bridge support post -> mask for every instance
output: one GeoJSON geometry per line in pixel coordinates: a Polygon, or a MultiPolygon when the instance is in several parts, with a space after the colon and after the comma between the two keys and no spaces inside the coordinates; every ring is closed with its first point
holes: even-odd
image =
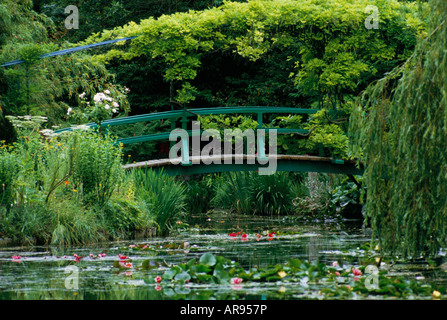
{"type": "Polygon", "coordinates": [[[187,139],[186,139],[182,136],[181,140],[182,150],[182,165],[191,165],[189,154],[189,135],[187,139]]]}
{"type": "Polygon", "coordinates": [[[263,113],[258,111],[257,116],[258,127],[257,134],[257,157],[259,162],[262,163],[266,163],[268,162],[268,158],[265,153],[265,130],[264,132],[262,131],[263,123],[263,113]]]}
{"type": "Polygon", "coordinates": [[[183,165],[193,165],[190,161],[189,150],[189,135],[187,131],[183,129],[175,129],[170,133],[169,138],[170,141],[177,141],[178,137],[180,137],[180,142],[177,142],[174,146],[170,148],[169,154],[169,158],[172,164],[177,164],[181,163],[183,165]],[[181,150],[181,161],[178,161],[178,150],[181,150]]]}

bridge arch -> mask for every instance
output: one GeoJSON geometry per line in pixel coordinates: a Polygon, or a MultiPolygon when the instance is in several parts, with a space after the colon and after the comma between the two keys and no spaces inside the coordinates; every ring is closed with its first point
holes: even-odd
{"type": "MultiPolygon", "coordinates": [[[[190,142],[182,136],[183,149],[189,152],[182,152],[182,157],[169,159],[170,158],[151,160],[122,165],[124,169],[149,168],[156,170],[163,169],[168,175],[189,175],[207,173],[242,171],[265,171],[267,161],[276,161],[276,171],[303,172],[319,172],[352,175],[362,175],[364,170],[362,165],[356,161],[323,156],[320,151],[320,156],[297,155],[265,154],[264,148],[259,148],[256,156],[245,154],[227,154],[205,157],[190,155],[189,148],[190,142]]],[[[172,120],[171,131],[162,132],[143,135],[118,138],[117,142],[123,145],[149,141],[168,141],[172,131],[175,127],[176,120],[180,119],[182,128],[191,138],[201,135],[203,130],[189,130],[189,125],[196,116],[223,114],[252,114],[256,115],[259,130],[264,130],[267,134],[273,130],[279,134],[298,134],[304,136],[309,135],[309,130],[297,128],[272,128],[263,126],[263,117],[267,114],[301,114],[310,115],[316,113],[320,109],[307,109],[283,107],[270,107],[255,106],[251,107],[236,107],[202,108],[176,110],[116,118],[104,121],[99,125],[107,131],[112,127],[156,120],[172,120]]],[[[56,134],[77,129],[76,126],[57,130],[56,134]]],[[[84,125],[91,128],[98,128],[98,123],[88,123],[84,125]]],[[[258,143],[265,143],[258,138],[258,143]]],[[[332,114],[337,111],[328,111],[332,114]]]]}

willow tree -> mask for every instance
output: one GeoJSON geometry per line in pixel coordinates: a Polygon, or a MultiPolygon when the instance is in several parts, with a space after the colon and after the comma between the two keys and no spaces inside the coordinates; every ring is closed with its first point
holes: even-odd
{"type": "Polygon", "coordinates": [[[362,96],[361,105],[352,113],[350,131],[353,138],[352,148],[355,153],[362,156],[366,165],[365,178],[367,189],[366,214],[375,235],[385,253],[401,255],[406,258],[436,256],[446,244],[447,226],[447,28],[447,1],[437,0],[430,3],[430,17],[428,35],[419,41],[413,55],[401,66],[367,89],[362,96]]]}

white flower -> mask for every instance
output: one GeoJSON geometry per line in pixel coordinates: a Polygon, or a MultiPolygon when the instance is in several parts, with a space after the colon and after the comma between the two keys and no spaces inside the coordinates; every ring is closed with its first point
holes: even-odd
{"type": "Polygon", "coordinates": [[[94,97],[94,101],[97,102],[101,101],[102,100],[102,96],[101,98],[100,94],[96,94],[94,97]]]}
{"type": "Polygon", "coordinates": [[[106,94],[110,94],[110,91],[109,90],[105,90],[104,93],[106,94]]]}
{"type": "Polygon", "coordinates": [[[112,110],[113,113],[117,113],[117,110],[116,109],[112,109],[112,110]]]}
{"type": "Polygon", "coordinates": [[[79,96],[80,98],[84,98],[86,94],[85,92],[81,93],[79,96]]]}
{"type": "Polygon", "coordinates": [[[90,130],[90,127],[86,125],[75,125],[77,126],[73,126],[71,127],[75,130],[90,130]]]}
{"type": "Polygon", "coordinates": [[[110,107],[107,103],[104,107],[106,110],[110,109],[110,107]]]}
{"type": "Polygon", "coordinates": [[[44,130],[40,130],[41,134],[42,134],[47,137],[51,137],[56,135],[58,134],[55,134],[53,130],[49,129],[42,129],[44,130]]]}
{"type": "Polygon", "coordinates": [[[112,104],[113,107],[118,108],[119,106],[119,104],[117,102],[113,101],[112,104]]]}
{"type": "Polygon", "coordinates": [[[103,100],[104,99],[106,99],[106,95],[105,97],[104,93],[99,93],[95,94],[94,98],[93,98],[95,102],[99,102],[103,100]]]}
{"type": "Polygon", "coordinates": [[[69,107],[67,111],[67,115],[71,115],[69,114],[71,113],[73,109],[70,107],[69,107]]]}

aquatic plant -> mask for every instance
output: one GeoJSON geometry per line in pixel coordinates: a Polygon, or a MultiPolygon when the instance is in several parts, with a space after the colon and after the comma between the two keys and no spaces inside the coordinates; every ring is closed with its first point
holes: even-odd
{"type": "Polygon", "coordinates": [[[163,172],[156,172],[152,170],[135,170],[130,173],[135,184],[136,188],[135,194],[136,198],[144,204],[144,210],[146,214],[146,219],[155,221],[160,234],[166,234],[173,226],[180,214],[184,213],[185,205],[185,198],[186,188],[183,183],[179,182],[173,177],[169,177],[163,172]]]}
{"type": "Polygon", "coordinates": [[[292,189],[293,181],[288,172],[278,172],[272,175],[260,175],[256,174],[251,176],[251,191],[254,199],[254,207],[253,209],[254,213],[262,215],[285,214],[293,212],[293,204],[292,202],[293,198],[292,189]]]}
{"type": "Polygon", "coordinates": [[[230,209],[240,214],[247,214],[251,213],[261,215],[286,214],[293,211],[293,198],[292,187],[294,183],[290,174],[286,172],[278,172],[272,175],[260,175],[256,172],[231,172],[226,174],[215,184],[216,192],[215,196],[212,200],[214,207],[230,209]]]}
{"type": "Polygon", "coordinates": [[[374,288],[368,287],[369,280],[369,273],[365,271],[365,266],[361,265],[356,267],[350,266],[342,266],[335,261],[331,266],[319,262],[295,259],[289,259],[286,263],[246,269],[236,262],[221,256],[216,256],[210,253],[205,253],[198,259],[192,259],[184,263],[170,266],[161,276],[157,276],[157,282],[162,288],[174,284],[199,283],[235,285],[247,284],[255,282],[273,282],[279,285],[290,283],[306,283],[310,285],[320,284],[321,288],[318,292],[321,297],[329,299],[335,298],[348,299],[356,297],[368,296],[409,298],[422,297],[429,299],[438,299],[445,290],[426,283],[421,283],[414,280],[408,280],[401,277],[388,275],[385,269],[377,273],[378,286],[374,288]]]}
{"type": "Polygon", "coordinates": [[[219,180],[219,175],[213,175],[209,174],[197,178],[191,176],[189,180],[185,181],[186,191],[186,209],[188,213],[193,214],[202,214],[207,212],[213,208],[211,200],[215,195],[215,188],[213,188],[213,185],[218,178],[219,180]]]}

